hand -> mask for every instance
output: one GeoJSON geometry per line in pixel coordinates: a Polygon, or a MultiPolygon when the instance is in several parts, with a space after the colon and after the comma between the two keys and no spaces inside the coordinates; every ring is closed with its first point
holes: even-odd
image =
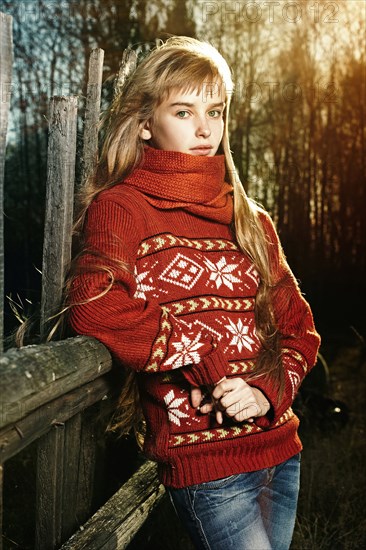
{"type": "MultiPolygon", "coordinates": [[[[219,404],[219,409],[224,410],[226,415],[233,417],[236,421],[240,422],[244,421],[253,422],[254,417],[260,417],[265,415],[270,409],[270,404],[264,395],[259,389],[252,387],[241,378],[223,379],[217,384],[212,393],[214,403],[219,404]]],[[[200,407],[203,414],[210,405],[211,404],[200,407]]]]}
{"type": "Polygon", "coordinates": [[[223,421],[223,414],[221,406],[217,403],[214,403],[211,397],[211,402],[201,405],[203,400],[207,397],[203,394],[201,388],[197,387],[191,387],[191,402],[193,407],[199,409],[200,413],[207,414],[215,410],[216,420],[221,425],[223,421]]]}

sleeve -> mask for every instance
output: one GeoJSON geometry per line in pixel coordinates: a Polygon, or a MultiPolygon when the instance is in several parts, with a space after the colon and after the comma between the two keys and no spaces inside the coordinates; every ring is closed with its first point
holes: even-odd
{"type": "Polygon", "coordinates": [[[69,310],[69,323],[76,333],[94,337],[104,343],[118,361],[135,370],[147,373],[156,373],[179,368],[184,377],[194,386],[216,384],[227,373],[228,363],[217,343],[208,332],[190,327],[185,323],[176,318],[156,301],[135,297],[137,285],[134,273],[134,267],[139,244],[138,232],[134,218],[129,211],[114,201],[97,199],[89,208],[84,232],[85,238],[85,249],[78,259],[68,298],[69,310]]]}
{"type": "Polygon", "coordinates": [[[277,233],[269,216],[265,215],[263,223],[270,248],[269,252],[271,264],[274,268],[275,286],[273,297],[273,304],[275,319],[281,338],[282,365],[284,370],[284,390],[280,400],[278,396],[278,391],[265,376],[248,382],[263,392],[271,404],[271,408],[268,414],[256,420],[256,424],[264,428],[277,422],[281,417],[291,406],[302,381],[305,376],[315,364],[320,343],[320,337],[315,328],[312,313],[309,305],[302,295],[297,282],[286,261],[277,233]]]}

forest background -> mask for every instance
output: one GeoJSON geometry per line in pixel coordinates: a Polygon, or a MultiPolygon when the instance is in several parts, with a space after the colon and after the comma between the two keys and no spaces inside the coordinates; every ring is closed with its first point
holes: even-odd
{"type": "Polygon", "coordinates": [[[123,50],[130,46],[142,57],[161,38],[174,34],[183,34],[210,41],[219,49],[232,67],[235,87],[231,118],[231,144],[238,170],[249,194],[268,209],[276,222],[288,260],[313,308],[319,329],[352,325],[360,332],[365,324],[366,254],[366,46],[365,42],[366,6],[364,0],[229,1],[211,0],[37,0],[0,1],[0,10],[14,16],[14,66],[13,83],[1,93],[10,94],[12,103],[5,173],[5,292],[5,327],[9,333],[17,324],[9,304],[13,299],[27,315],[37,309],[40,299],[45,186],[46,176],[48,98],[54,95],[78,95],[80,116],[78,136],[82,136],[82,118],[86,87],[88,58],[92,48],[100,47],[105,50],[103,106],[107,104],[123,50]]]}
{"type": "MultiPolygon", "coordinates": [[[[0,11],[13,15],[14,47],[13,82],[1,90],[2,102],[11,95],[11,111],[5,172],[5,327],[7,336],[18,324],[12,305],[25,317],[38,310],[40,301],[45,191],[47,176],[48,108],[50,96],[79,96],[78,142],[81,146],[89,53],[97,46],[105,50],[102,110],[107,106],[124,48],[133,48],[142,58],[157,41],[173,34],[183,34],[210,41],[217,46],[232,67],[235,86],[231,117],[231,143],[235,161],[248,193],[267,208],[275,220],[287,258],[314,313],[316,324],[323,338],[322,352],[330,365],[330,378],[317,385],[326,396],[301,394],[305,399],[301,426],[304,448],[299,512],[292,548],[318,550],[357,550],[366,544],[366,520],[364,514],[365,456],[366,299],[366,0],[45,0],[0,0],[0,11]]],[[[155,538],[150,523],[133,548],[189,548],[169,509],[164,515],[159,507],[155,538]]],[[[8,491],[13,503],[24,508],[24,494],[29,476],[28,463],[24,460],[22,484],[10,478],[8,491]]],[[[30,542],[23,515],[20,522],[10,520],[7,535],[30,542]]],[[[82,173],[83,160],[79,153],[76,167],[77,183],[82,173]]],[[[16,548],[31,548],[29,544],[16,543],[16,548]]]]}

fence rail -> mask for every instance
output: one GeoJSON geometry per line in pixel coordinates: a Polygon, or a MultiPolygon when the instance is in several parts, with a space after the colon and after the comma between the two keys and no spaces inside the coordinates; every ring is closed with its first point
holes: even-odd
{"type": "Polygon", "coordinates": [[[111,370],[111,358],[105,347],[95,340],[83,337],[78,337],[56,342],[10,350],[0,357],[0,391],[1,395],[0,408],[0,459],[5,461],[52,427],[67,420],[81,410],[111,394],[108,382],[103,376],[111,370]]]}
{"type": "Polygon", "coordinates": [[[152,511],[159,503],[165,492],[164,487],[158,482],[155,464],[147,461],[123,486],[85,525],[82,530],[71,537],[69,541],[62,546],[60,550],[117,550],[126,548],[152,511]]]}
{"type": "Polygon", "coordinates": [[[119,550],[126,547],[163,495],[165,490],[158,482],[155,465],[146,461],[120,490],[90,518],[93,499],[97,459],[98,435],[102,432],[115,405],[118,389],[115,379],[111,376],[112,362],[110,354],[102,344],[92,338],[76,337],[58,342],[8,350],[0,359],[0,459],[1,465],[37,440],[35,546],[37,550],[58,549],[63,542],[62,550],[97,549],[119,550]],[[101,405],[88,422],[83,421],[83,413],[97,404],[101,405]],[[86,526],[78,530],[86,520],[86,526]]]}

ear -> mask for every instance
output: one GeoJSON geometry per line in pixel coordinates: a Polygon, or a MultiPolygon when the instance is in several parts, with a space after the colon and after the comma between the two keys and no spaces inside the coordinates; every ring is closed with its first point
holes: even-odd
{"type": "Polygon", "coordinates": [[[150,124],[149,121],[147,121],[141,125],[139,131],[139,136],[144,140],[149,140],[153,137],[152,136],[150,128],[150,124]]]}

